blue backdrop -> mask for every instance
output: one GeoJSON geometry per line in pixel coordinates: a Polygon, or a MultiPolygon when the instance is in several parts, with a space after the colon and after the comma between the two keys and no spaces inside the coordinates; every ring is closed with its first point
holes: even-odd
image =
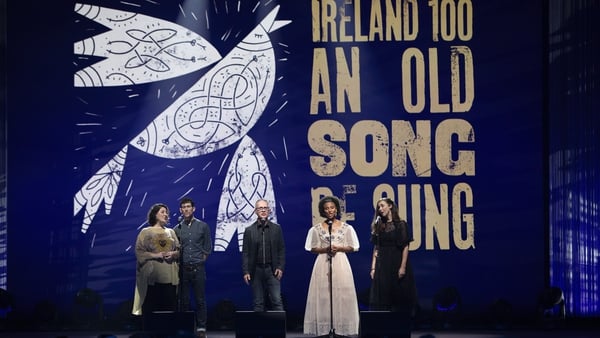
{"type": "Polygon", "coordinates": [[[47,298],[68,308],[76,291],[86,286],[101,293],[107,305],[116,305],[133,298],[135,258],[132,245],[152,203],[163,202],[171,207],[173,226],[178,215],[178,199],[188,195],[197,202],[196,216],[210,223],[215,249],[207,264],[207,290],[209,306],[228,298],[241,309],[250,309],[250,289],[243,283],[238,241],[252,220],[252,206],[258,197],[268,198],[274,207],[273,217],[284,229],[288,261],[282,286],[288,312],[302,314],[314,256],[303,249],[308,227],[319,220],[315,205],[323,195],[332,194],[342,198],[343,219],[356,228],[362,248],[350,256],[359,298],[368,290],[371,246],[368,240],[374,201],[384,195],[396,199],[415,236],[411,252],[421,307],[431,309],[434,292],[445,286],[457,286],[468,313],[479,313],[501,297],[523,313],[533,313],[537,294],[545,282],[544,201],[542,127],[542,40],[541,1],[397,1],[390,7],[387,1],[289,1],[285,2],[231,1],[108,1],[14,2],[8,3],[8,63],[7,286],[23,309],[47,298]]]}

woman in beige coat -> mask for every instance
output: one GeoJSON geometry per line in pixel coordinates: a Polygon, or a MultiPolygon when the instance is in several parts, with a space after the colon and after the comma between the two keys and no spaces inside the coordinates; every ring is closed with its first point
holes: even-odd
{"type": "Polygon", "coordinates": [[[153,311],[175,311],[177,306],[177,286],[179,282],[179,276],[178,272],[179,242],[173,229],[166,227],[169,219],[169,210],[167,206],[159,203],[152,206],[148,214],[148,226],[142,229],[137,237],[135,248],[137,261],[136,268],[136,286],[132,314],[137,315],[147,314],[153,311]]]}

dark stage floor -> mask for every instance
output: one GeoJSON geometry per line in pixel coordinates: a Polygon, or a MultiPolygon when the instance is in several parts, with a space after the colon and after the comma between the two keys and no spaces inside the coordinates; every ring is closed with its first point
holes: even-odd
{"type": "MultiPolygon", "coordinates": [[[[469,338],[560,338],[596,338],[600,337],[600,331],[594,330],[556,330],[554,331],[526,331],[486,332],[454,331],[450,332],[446,331],[441,332],[435,331],[413,331],[410,336],[412,338],[460,338],[464,337],[469,338]]],[[[105,332],[26,332],[4,333],[0,332],[0,337],[7,338],[113,338],[172,338],[183,338],[194,337],[191,335],[180,334],[164,335],[145,334],[138,332],[119,332],[115,333],[105,332]]],[[[228,332],[224,331],[212,332],[208,331],[207,338],[232,338],[236,337],[235,332],[230,331],[228,332]]],[[[288,332],[285,338],[307,338],[311,335],[305,335],[300,332],[288,332]]],[[[394,338],[392,335],[388,338],[394,338]]]]}
{"type": "MultiPolygon", "coordinates": [[[[532,330],[477,331],[475,330],[457,331],[459,330],[445,331],[414,330],[410,335],[411,338],[592,338],[596,338],[600,337],[600,329],[584,328],[586,329],[554,329],[532,330]]],[[[7,338],[186,338],[193,337],[193,335],[183,333],[165,334],[160,335],[143,332],[107,332],[0,332],[0,337],[7,338]]],[[[207,338],[232,338],[236,337],[235,331],[207,331],[207,338]]],[[[312,336],[305,335],[300,332],[286,332],[286,338],[308,338],[312,336]]],[[[397,338],[391,335],[380,337],[397,338]]]]}
{"type": "MultiPolygon", "coordinates": [[[[424,322],[401,321],[394,313],[361,312],[361,336],[353,336],[349,338],[461,338],[600,338],[600,318],[566,318],[531,322],[525,321],[499,321],[495,324],[481,325],[467,325],[467,322],[446,322],[446,325],[428,325],[424,322]]],[[[140,317],[123,322],[86,322],[87,326],[74,326],[75,322],[58,326],[35,326],[36,320],[24,319],[17,322],[13,322],[13,326],[0,325],[0,338],[192,338],[195,328],[193,312],[156,312],[142,321],[140,317]]],[[[235,311],[235,319],[222,322],[223,326],[208,325],[207,337],[212,338],[292,338],[311,338],[315,335],[304,335],[298,318],[291,316],[287,322],[285,312],[270,312],[235,311]]]]}

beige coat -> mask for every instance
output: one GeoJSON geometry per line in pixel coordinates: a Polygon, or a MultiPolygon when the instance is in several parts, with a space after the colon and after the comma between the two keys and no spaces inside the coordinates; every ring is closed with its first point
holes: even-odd
{"type": "Polygon", "coordinates": [[[180,246],[176,235],[173,229],[153,226],[149,226],[141,230],[137,237],[135,249],[136,257],[137,261],[136,266],[136,281],[132,314],[137,315],[142,315],[142,307],[146,294],[148,285],[153,285],[156,283],[169,283],[175,285],[179,285],[179,269],[177,259],[173,259],[169,260],[153,258],[151,254],[161,252],[174,251],[180,246]]]}

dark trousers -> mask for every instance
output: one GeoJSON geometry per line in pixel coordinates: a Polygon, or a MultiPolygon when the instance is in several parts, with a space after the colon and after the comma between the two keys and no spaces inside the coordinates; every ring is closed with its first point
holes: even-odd
{"type": "Polygon", "coordinates": [[[142,306],[142,310],[143,314],[149,314],[154,311],[176,311],[176,286],[171,284],[163,284],[157,283],[154,285],[148,285],[147,293],[142,306]]]}
{"type": "Polygon", "coordinates": [[[204,264],[196,264],[194,265],[182,265],[182,278],[180,282],[182,307],[186,311],[191,309],[191,302],[190,291],[193,292],[195,303],[195,310],[197,329],[206,329],[207,313],[205,291],[205,285],[206,277],[204,264]]]}
{"type": "Polygon", "coordinates": [[[260,312],[265,311],[265,293],[267,293],[271,307],[269,310],[280,311],[284,311],[281,297],[280,282],[274,275],[273,271],[270,265],[266,265],[264,266],[257,266],[251,280],[251,284],[253,295],[253,310],[260,312]]]}

